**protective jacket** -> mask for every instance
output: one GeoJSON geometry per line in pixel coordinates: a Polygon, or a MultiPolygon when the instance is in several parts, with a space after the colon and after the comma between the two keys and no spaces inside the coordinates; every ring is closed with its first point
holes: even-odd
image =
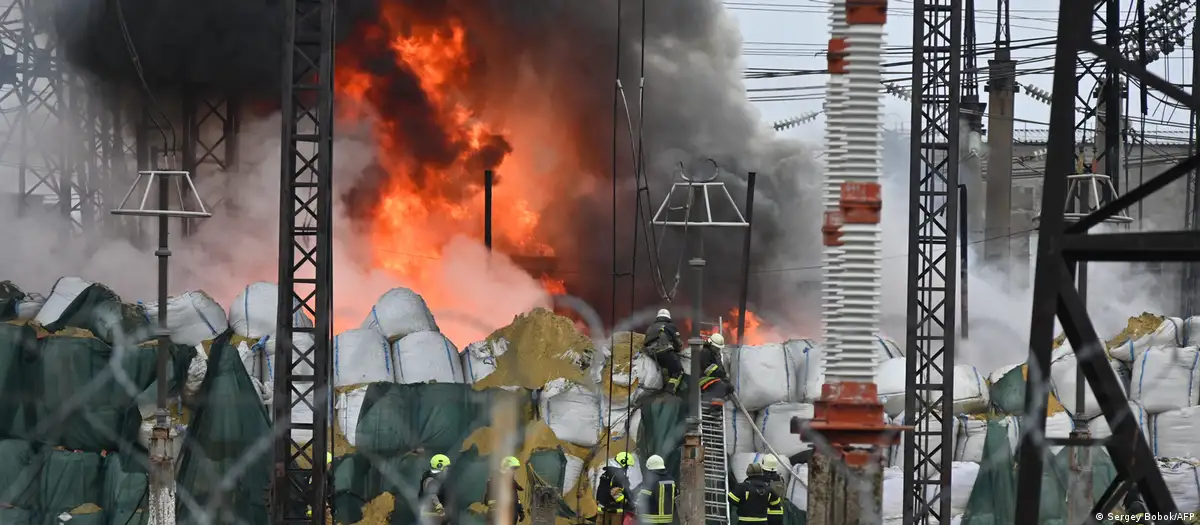
{"type": "MultiPolygon", "coordinates": [[[[515,478],[510,478],[512,483],[513,513],[513,523],[518,523],[524,519],[525,514],[520,494],[524,489],[516,482],[515,478]]],[[[499,488],[496,484],[503,481],[507,476],[494,476],[489,479],[485,498],[488,509],[494,509],[498,502],[499,496],[499,488]]]]}
{"type": "Polygon", "coordinates": [[[623,469],[611,465],[604,468],[597,484],[596,499],[601,511],[608,513],[621,513],[633,510],[629,485],[627,477],[623,469]],[[618,495],[613,497],[613,488],[621,489],[618,495]]]}
{"type": "Polygon", "coordinates": [[[664,350],[679,351],[683,348],[683,342],[679,333],[678,329],[670,318],[664,317],[659,317],[647,328],[643,347],[652,353],[657,353],[664,350]]]}
{"type": "Polygon", "coordinates": [[[676,524],[676,501],[679,495],[679,489],[674,479],[664,470],[650,471],[639,490],[636,511],[641,523],[654,524],[676,524]]]}
{"type": "Polygon", "coordinates": [[[422,477],[419,492],[419,501],[423,502],[422,509],[422,514],[430,516],[439,516],[444,515],[444,507],[447,503],[446,496],[446,489],[444,485],[445,475],[445,471],[439,470],[427,470],[422,477]],[[429,501],[425,502],[428,497],[429,501]]]}
{"type": "Polygon", "coordinates": [[[767,523],[770,507],[782,504],[782,498],[772,493],[766,480],[761,476],[751,476],[731,489],[727,494],[730,505],[737,507],[739,523],[767,523]]]}
{"type": "Polygon", "coordinates": [[[785,486],[781,477],[777,472],[769,471],[764,471],[761,478],[766,482],[770,491],[776,502],[768,507],[768,525],[782,525],[784,512],[783,501],[785,486]]]}

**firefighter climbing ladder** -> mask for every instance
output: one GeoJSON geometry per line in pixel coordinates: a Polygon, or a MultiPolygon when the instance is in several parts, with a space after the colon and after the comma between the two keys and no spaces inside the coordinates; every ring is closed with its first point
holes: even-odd
{"type": "Polygon", "coordinates": [[[727,495],[727,477],[728,473],[727,456],[724,444],[724,410],[720,407],[707,406],[702,410],[701,431],[701,442],[703,449],[704,479],[704,513],[706,525],[730,523],[727,495]]]}

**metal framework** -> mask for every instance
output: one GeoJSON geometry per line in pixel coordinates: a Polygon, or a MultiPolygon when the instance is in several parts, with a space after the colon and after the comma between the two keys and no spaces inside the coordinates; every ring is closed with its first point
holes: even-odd
{"type": "Polygon", "coordinates": [[[917,0],[914,4],[913,77],[910,170],[908,293],[907,374],[905,424],[915,427],[905,440],[904,507],[905,523],[924,524],[950,520],[950,467],[952,460],[952,412],[956,301],[959,106],[961,100],[962,0],[917,0]]]}
{"type": "Polygon", "coordinates": [[[19,197],[17,205],[18,213],[25,214],[30,208],[54,201],[62,217],[71,218],[75,207],[69,141],[57,140],[54,134],[67,130],[63,120],[66,113],[66,84],[55,40],[43,29],[44,4],[33,0],[14,0],[0,15],[0,42],[3,46],[3,64],[14,69],[5,79],[0,98],[0,112],[6,122],[8,135],[4,138],[0,154],[5,162],[15,164],[17,168],[19,197]]]}
{"type": "MultiPolygon", "coordinates": [[[[1197,287],[1200,283],[1200,267],[1196,264],[1184,264],[1181,294],[1181,315],[1190,316],[1197,314],[1197,287]]],[[[1197,191],[1200,180],[1200,170],[1193,170],[1187,177],[1186,204],[1184,222],[1185,228],[1191,230],[1200,230],[1200,195],[1197,191]]],[[[1196,6],[1196,16],[1193,23],[1192,42],[1192,86],[1200,85],[1200,49],[1200,1],[1196,6]]],[[[1196,130],[1200,128],[1200,113],[1194,109],[1190,113],[1190,129],[1189,154],[1196,153],[1196,130]]]]}
{"type": "MultiPolygon", "coordinates": [[[[1031,321],[1029,381],[1026,386],[1026,414],[1040,414],[1046,409],[1050,362],[1056,317],[1076,352],[1082,372],[1093,391],[1113,434],[1103,441],[1118,474],[1091,512],[1109,512],[1135,485],[1150,512],[1163,513],[1177,510],[1153,455],[1134,418],[1129,416],[1125,394],[1105,357],[1102,345],[1074,282],[1077,264],[1086,261],[1200,261],[1200,233],[1189,231],[1163,232],[1126,232],[1088,235],[1088,230],[1194,170],[1200,161],[1195,155],[1108,203],[1076,223],[1066,222],[1068,174],[1075,170],[1075,101],[1079,88],[1076,73],[1081,53],[1086,52],[1193,110],[1200,108],[1199,99],[1148,71],[1145,67],[1121,56],[1119,50],[1093,41],[1092,18],[1072,15],[1096,7],[1094,0],[1060,0],[1053,89],[1056,96],[1051,105],[1050,130],[1041,211],[1031,321]]],[[[1090,445],[1096,441],[1078,443],[1044,439],[1044,418],[1033,417],[1021,440],[1019,459],[1016,523],[1038,523],[1046,444],[1090,445]]]]}
{"type": "MultiPolygon", "coordinates": [[[[240,129],[239,108],[236,100],[228,97],[200,95],[189,89],[184,94],[182,106],[183,139],[181,148],[182,169],[191,173],[198,179],[213,171],[232,172],[236,170],[239,149],[238,134],[240,129]]],[[[195,221],[184,221],[184,234],[189,235],[195,232],[195,221]]]]}
{"type": "Polygon", "coordinates": [[[327,503],[327,455],[330,451],[330,376],[332,364],[332,152],[333,122],[334,20],[336,5],[335,0],[288,0],[284,2],[285,29],[282,106],[284,115],[282,128],[278,321],[273,413],[275,446],[271,523],[283,525],[306,523],[316,525],[325,523],[327,503]],[[293,344],[293,334],[311,333],[314,344],[308,349],[293,344]],[[292,421],[293,407],[312,412],[312,421],[292,421]],[[294,322],[300,315],[312,318],[314,327],[309,329],[294,322]]]}

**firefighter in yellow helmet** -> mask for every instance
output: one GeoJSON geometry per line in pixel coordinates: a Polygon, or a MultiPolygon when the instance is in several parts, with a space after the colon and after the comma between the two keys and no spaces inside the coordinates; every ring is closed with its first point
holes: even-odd
{"type": "Polygon", "coordinates": [[[638,493],[637,512],[640,523],[655,524],[671,524],[676,523],[676,502],[679,495],[679,489],[675,481],[667,471],[663,458],[658,455],[651,455],[646,461],[647,473],[638,493]]]}
{"type": "Polygon", "coordinates": [[[444,483],[447,469],[451,464],[450,459],[444,454],[435,454],[430,461],[430,469],[423,474],[419,490],[419,499],[421,503],[422,515],[436,522],[442,522],[446,516],[444,505],[448,502],[446,498],[446,491],[444,483]]]}
{"type": "Polygon", "coordinates": [[[633,510],[632,502],[629,494],[630,490],[627,471],[634,463],[633,455],[628,452],[619,452],[615,458],[616,466],[606,465],[603,469],[598,481],[595,495],[601,516],[600,523],[618,525],[622,523],[626,513],[633,510]]]}
{"type": "Polygon", "coordinates": [[[513,506],[512,523],[518,523],[524,520],[525,514],[520,495],[523,489],[517,482],[515,478],[516,470],[521,467],[521,462],[516,457],[508,456],[502,460],[499,470],[489,479],[485,498],[489,513],[494,516],[497,510],[496,506],[499,499],[500,491],[505,489],[501,484],[511,483],[512,497],[513,506]]]}
{"type": "Polygon", "coordinates": [[[726,372],[723,366],[721,353],[725,345],[725,340],[722,334],[714,333],[707,338],[701,350],[700,359],[700,365],[703,371],[699,384],[702,392],[702,396],[705,401],[716,407],[720,407],[731,390],[726,372]]]}
{"type": "Polygon", "coordinates": [[[783,498],[785,491],[785,486],[778,470],[778,461],[773,454],[764,454],[758,462],[761,467],[761,480],[766,482],[773,498],[769,503],[767,513],[767,525],[782,525],[784,517],[783,498]]]}
{"type": "MultiPolygon", "coordinates": [[[[333,475],[331,466],[334,459],[332,452],[326,452],[326,468],[328,481],[326,485],[327,496],[332,499],[333,483],[333,475]]],[[[310,505],[306,511],[306,517],[312,517],[312,509],[310,505]]]]}

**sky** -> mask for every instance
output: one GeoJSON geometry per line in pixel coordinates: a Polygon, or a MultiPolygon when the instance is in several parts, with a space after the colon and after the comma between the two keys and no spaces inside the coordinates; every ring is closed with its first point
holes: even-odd
{"type": "MultiPolygon", "coordinates": [[[[823,54],[829,38],[829,4],[827,0],[800,0],[732,1],[723,2],[740,23],[744,42],[743,56],[747,68],[798,69],[823,69],[827,66],[823,54]]],[[[1045,44],[1012,51],[1013,59],[1018,61],[1018,84],[1029,84],[1050,92],[1053,80],[1050,74],[1022,74],[1051,66],[1054,50],[1051,39],[1056,31],[1058,6],[1052,1],[1010,0],[1011,38],[1013,47],[1037,43],[1045,44]]],[[[746,86],[752,98],[791,98],[796,100],[755,102],[765,121],[774,122],[820,110],[826,75],[807,75],[774,79],[747,79],[746,86]]],[[[913,0],[890,0],[886,30],[885,64],[911,61],[913,26],[913,0]]],[[[979,52],[978,65],[984,68],[992,56],[997,10],[996,0],[976,0],[976,33],[979,52]]],[[[1179,49],[1149,66],[1150,70],[1174,83],[1190,83],[1191,39],[1189,35],[1184,49],[1179,49]]],[[[1015,129],[1046,129],[1050,107],[1022,91],[1015,98],[1015,129]]],[[[1148,109],[1146,135],[1153,138],[1152,130],[1180,130],[1180,124],[1187,123],[1188,113],[1150,99],[1148,109]],[[1165,121],[1175,126],[1154,125],[1154,121],[1165,121]]],[[[886,127],[907,129],[910,125],[911,105],[895,96],[884,94],[884,122],[886,127]]],[[[786,131],[787,135],[819,143],[824,127],[823,117],[786,131]]],[[[885,79],[898,79],[899,86],[911,87],[911,67],[906,64],[885,68],[885,79]]],[[[1131,88],[1131,115],[1140,119],[1141,110],[1137,86],[1131,88]]],[[[1136,20],[1135,4],[1124,0],[1122,10],[1125,24],[1136,20]]],[[[982,83],[986,81],[986,71],[979,75],[981,99],[987,101],[982,83]]],[[[1159,0],[1146,0],[1147,10],[1158,4],[1159,0]]],[[[1187,8],[1183,20],[1193,18],[1192,8],[1187,8]]],[[[1185,35],[1191,34],[1191,23],[1187,21],[1185,35]]],[[[1092,82],[1085,79],[1085,89],[1092,82]]]]}

